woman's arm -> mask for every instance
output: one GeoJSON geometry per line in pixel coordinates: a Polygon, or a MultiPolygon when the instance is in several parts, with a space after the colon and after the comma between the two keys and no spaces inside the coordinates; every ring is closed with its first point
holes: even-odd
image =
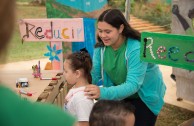
{"type": "Polygon", "coordinates": [[[94,49],[93,60],[93,65],[91,73],[92,77],[92,82],[93,84],[97,84],[100,79],[102,78],[101,75],[101,48],[96,48],[94,49]]]}
{"type": "Polygon", "coordinates": [[[90,85],[86,86],[85,91],[88,98],[95,99],[99,99],[97,98],[103,99],[107,99],[112,100],[112,99],[116,100],[120,100],[128,97],[132,95],[138,91],[142,85],[143,83],[147,68],[148,63],[142,62],[140,59],[140,43],[138,42],[135,42],[129,46],[134,50],[128,54],[127,65],[127,74],[126,81],[123,83],[117,86],[105,87],[99,87],[94,85],[90,85]]]}
{"type": "Polygon", "coordinates": [[[100,87],[100,99],[110,99],[120,100],[128,97],[132,95],[138,91],[142,85],[143,83],[147,68],[147,64],[149,63],[142,62],[140,59],[140,47],[139,43],[135,43],[129,46],[132,46],[129,48],[135,48],[128,54],[127,67],[127,74],[126,81],[123,83],[117,86],[105,87],[100,87]]]}

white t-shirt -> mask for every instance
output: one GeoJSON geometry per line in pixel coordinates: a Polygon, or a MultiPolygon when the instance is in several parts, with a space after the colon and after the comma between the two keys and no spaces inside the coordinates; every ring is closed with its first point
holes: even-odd
{"type": "Polygon", "coordinates": [[[92,108],[94,104],[94,101],[90,99],[87,98],[84,94],[85,85],[84,87],[74,88],[70,89],[67,95],[66,96],[67,103],[65,104],[64,105],[64,109],[68,111],[74,116],[76,116],[78,121],[89,121],[89,116],[92,108]]]}

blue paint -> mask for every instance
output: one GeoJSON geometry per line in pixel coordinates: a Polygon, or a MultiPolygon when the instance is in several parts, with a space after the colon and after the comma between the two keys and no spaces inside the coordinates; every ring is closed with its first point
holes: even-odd
{"type": "Polygon", "coordinates": [[[69,6],[76,9],[86,12],[91,12],[96,10],[100,10],[101,8],[107,4],[107,0],[56,0],[56,2],[60,3],[60,4],[69,6]]]}
{"type": "Polygon", "coordinates": [[[86,41],[82,42],[72,42],[72,52],[74,52],[78,51],[83,48],[86,48],[88,51],[91,57],[93,56],[94,44],[95,46],[96,41],[95,34],[96,36],[95,29],[96,19],[88,18],[83,18],[84,26],[84,40],[86,41]]]}

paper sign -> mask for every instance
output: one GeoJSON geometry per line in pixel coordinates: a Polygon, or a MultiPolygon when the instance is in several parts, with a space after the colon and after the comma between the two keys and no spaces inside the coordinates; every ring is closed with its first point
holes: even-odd
{"type": "Polygon", "coordinates": [[[157,64],[161,64],[176,67],[190,70],[194,70],[194,37],[192,36],[187,36],[171,34],[154,33],[148,32],[142,32],[141,37],[141,59],[144,61],[157,64]]]}
{"type": "Polygon", "coordinates": [[[53,18],[55,19],[21,19],[19,22],[19,26],[22,40],[25,41],[54,41],[75,42],[73,41],[79,42],[83,42],[84,40],[84,34],[83,19],[81,18],[73,18],[57,19],[53,18]]]}
{"type": "MultiPolygon", "coordinates": [[[[58,56],[60,60],[61,61],[53,60],[52,63],[52,69],[55,70],[59,70],[63,71],[63,55],[61,52],[58,56]]],[[[51,47],[53,48],[54,45],[56,45],[56,49],[58,50],[62,49],[62,42],[51,42],[51,47]]]]}

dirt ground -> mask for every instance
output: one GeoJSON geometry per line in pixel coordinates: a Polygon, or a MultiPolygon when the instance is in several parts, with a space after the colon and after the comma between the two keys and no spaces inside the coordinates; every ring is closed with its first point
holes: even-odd
{"type": "Polygon", "coordinates": [[[156,126],[177,126],[183,123],[183,122],[188,120],[194,117],[194,112],[186,109],[182,108],[172,105],[171,105],[167,103],[165,103],[165,104],[157,119],[156,126]]]}

